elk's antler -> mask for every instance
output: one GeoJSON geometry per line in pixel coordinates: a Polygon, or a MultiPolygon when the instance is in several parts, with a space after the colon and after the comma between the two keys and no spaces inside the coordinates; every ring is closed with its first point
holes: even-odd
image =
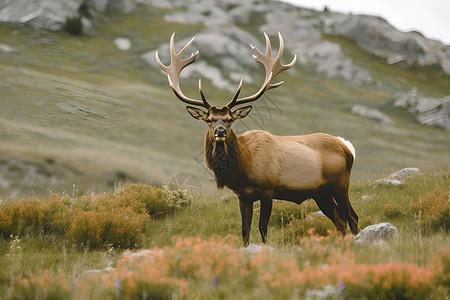
{"type": "Polygon", "coordinates": [[[174,40],[175,33],[173,33],[170,40],[170,49],[171,61],[169,66],[165,66],[160,60],[157,50],[155,54],[156,60],[159,66],[168,76],[169,85],[177,97],[182,101],[189,104],[193,105],[202,106],[208,109],[212,106],[208,103],[203,93],[202,88],[201,79],[199,79],[199,90],[202,100],[193,99],[188,97],[183,94],[179,85],[179,76],[182,70],[187,66],[194,62],[200,52],[193,53],[188,59],[183,59],[183,56],[187,49],[192,43],[195,39],[193,38],[183,47],[179,53],[175,53],[174,40]]]}
{"type": "Polygon", "coordinates": [[[242,85],[242,78],[239,84],[238,88],[233,98],[226,106],[231,108],[237,105],[257,100],[264,94],[264,92],[270,89],[275,88],[281,85],[283,81],[276,83],[271,84],[271,81],[277,74],[290,68],[295,64],[297,58],[296,54],[290,64],[284,66],[281,62],[284,46],[283,39],[280,33],[278,33],[279,41],[279,50],[276,58],[272,58],[272,52],[270,40],[265,32],[264,34],[266,42],[266,53],[264,54],[255,46],[251,45],[251,47],[257,54],[252,56],[257,62],[263,64],[266,70],[266,74],[264,82],[261,88],[253,95],[246,97],[242,98],[238,98],[242,85]]]}

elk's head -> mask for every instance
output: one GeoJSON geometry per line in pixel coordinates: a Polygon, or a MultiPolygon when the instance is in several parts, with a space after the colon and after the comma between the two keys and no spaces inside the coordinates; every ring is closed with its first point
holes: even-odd
{"type": "Polygon", "coordinates": [[[213,106],[206,112],[201,109],[190,106],[185,107],[192,117],[196,119],[205,121],[208,125],[208,132],[209,136],[214,137],[216,142],[224,142],[229,137],[232,123],[236,120],[246,117],[251,110],[253,106],[246,106],[232,111],[229,107],[225,106],[220,109],[214,106],[213,106]]]}
{"type": "Polygon", "coordinates": [[[257,63],[263,64],[265,68],[266,74],[264,82],[261,88],[254,94],[248,97],[240,98],[239,97],[243,81],[241,80],[237,89],[231,101],[226,105],[220,108],[211,105],[207,100],[203,92],[202,87],[201,79],[199,79],[199,89],[201,100],[193,99],[184,95],[179,85],[179,76],[181,72],[185,67],[194,62],[199,52],[194,53],[187,59],[182,58],[187,49],[193,43],[194,37],[176,54],[174,47],[174,34],[172,34],[170,41],[170,50],[171,60],[170,65],[166,66],[161,62],[158,53],[155,54],[157,63],[160,67],[168,76],[169,86],[180,100],[191,105],[200,106],[206,109],[207,111],[191,106],[186,107],[191,116],[199,120],[205,121],[208,125],[208,134],[215,137],[216,142],[223,142],[228,138],[231,128],[232,121],[246,117],[252,109],[252,106],[245,106],[232,111],[234,106],[258,100],[267,90],[280,86],[283,82],[271,83],[271,80],[279,73],[292,67],[295,63],[296,59],[296,54],[290,64],[284,66],[281,62],[284,46],[282,36],[278,32],[279,42],[279,50],[276,58],[272,58],[272,51],[270,41],[266,33],[264,33],[266,44],[266,53],[262,53],[259,49],[251,45],[251,48],[257,53],[253,56],[257,63]]]}

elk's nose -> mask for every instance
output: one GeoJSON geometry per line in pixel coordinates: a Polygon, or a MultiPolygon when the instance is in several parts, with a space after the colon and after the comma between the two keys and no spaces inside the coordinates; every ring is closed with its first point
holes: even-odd
{"type": "Polygon", "coordinates": [[[222,127],[219,127],[215,129],[215,137],[216,141],[224,141],[226,137],[226,133],[227,133],[226,129],[222,127]]]}

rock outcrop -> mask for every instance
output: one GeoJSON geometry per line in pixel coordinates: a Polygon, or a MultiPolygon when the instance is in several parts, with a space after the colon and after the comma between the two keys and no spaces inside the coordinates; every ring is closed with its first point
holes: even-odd
{"type": "Polygon", "coordinates": [[[379,121],[386,124],[392,124],[392,121],[390,117],[384,113],[376,109],[370,108],[363,105],[357,104],[353,105],[351,109],[352,113],[378,121],[379,121]]]}
{"type": "Polygon", "coordinates": [[[371,53],[386,58],[388,64],[400,64],[406,67],[410,67],[416,63],[422,66],[439,65],[445,74],[450,76],[450,47],[438,41],[428,39],[418,32],[403,32],[399,31],[382,18],[378,17],[363,15],[354,15],[333,13],[331,14],[325,14],[322,18],[325,24],[324,31],[330,34],[344,36],[355,41],[360,46],[371,53]]]}
{"type": "Polygon", "coordinates": [[[439,127],[450,130],[450,95],[442,98],[419,97],[417,94],[417,89],[413,88],[409,93],[401,96],[394,101],[394,106],[404,108],[416,116],[417,120],[424,125],[439,127]]]}
{"type": "Polygon", "coordinates": [[[279,2],[226,0],[218,2],[203,0],[196,1],[174,0],[148,0],[144,1],[128,0],[5,0],[0,6],[0,22],[13,22],[27,24],[37,29],[42,28],[56,31],[64,29],[72,33],[81,34],[91,30],[93,20],[111,8],[124,13],[132,11],[138,4],[168,9],[164,17],[165,21],[193,25],[201,25],[205,28],[197,36],[196,46],[206,55],[219,60],[219,65],[231,70],[231,74],[218,74],[217,67],[207,64],[197,65],[195,71],[201,74],[215,75],[214,83],[217,87],[232,90],[238,73],[247,76],[246,67],[254,68],[248,44],[262,40],[241,29],[243,25],[258,23],[259,31],[274,35],[280,30],[288,42],[285,47],[293,53],[299,54],[299,64],[312,65],[319,72],[325,73],[328,77],[341,77],[356,84],[371,83],[373,79],[369,71],[353,63],[352,58],[345,55],[338,43],[323,39],[322,33],[344,36],[353,40],[369,52],[387,59],[388,64],[400,63],[408,67],[414,64],[427,65],[440,65],[446,74],[450,76],[450,48],[437,41],[428,40],[417,32],[406,33],[398,31],[383,19],[377,17],[326,12],[320,13],[313,10],[296,7],[286,3],[279,2]],[[253,20],[256,13],[259,21],[253,20]]]}
{"type": "Polygon", "coordinates": [[[134,5],[134,0],[68,0],[61,1],[57,0],[4,0],[0,5],[0,22],[21,23],[26,24],[36,29],[47,29],[53,31],[57,31],[65,29],[70,33],[79,34],[83,33],[91,27],[91,23],[90,19],[99,13],[104,13],[108,7],[127,13],[133,9],[134,5]]]}
{"type": "Polygon", "coordinates": [[[44,28],[54,31],[63,29],[69,19],[80,17],[79,10],[84,1],[82,0],[53,1],[49,0],[5,0],[0,6],[0,21],[4,22],[23,23],[31,26],[36,29],[44,28]]]}
{"type": "MultiPolygon", "coordinates": [[[[198,33],[195,44],[202,54],[214,60],[215,64],[219,59],[219,64],[232,72],[229,76],[233,81],[239,80],[241,75],[235,74],[243,74],[244,80],[252,78],[248,75],[248,68],[253,69],[257,67],[252,58],[252,52],[248,44],[251,43],[259,47],[260,37],[255,37],[240,29],[239,25],[248,24],[251,20],[251,15],[257,13],[261,16],[259,30],[273,36],[279,31],[283,33],[283,37],[289,42],[285,44],[286,49],[298,55],[300,64],[315,66],[316,71],[323,73],[330,77],[340,77],[358,84],[373,81],[370,72],[361,67],[354,65],[351,60],[344,55],[339,44],[328,41],[323,41],[320,29],[320,20],[316,17],[317,12],[292,6],[284,3],[256,2],[252,3],[230,0],[217,3],[202,1],[186,4],[180,0],[181,6],[186,10],[170,13],[165,16],[166,21],[188,24],[200,24],[206,27],[205,32],[198,33]]],[[[235,91],[235,84],[231,85],[226,74],[219,74],[208,65],[194,67],[196,72],[202,74],[214,75],[213,85],[235,91]]],[[[153,51],[144,56],[150,64],[153,51]]]]}

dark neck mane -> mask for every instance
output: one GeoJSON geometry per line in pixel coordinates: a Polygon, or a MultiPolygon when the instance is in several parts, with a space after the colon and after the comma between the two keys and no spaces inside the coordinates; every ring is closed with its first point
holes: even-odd
{"type": "Polygon", "coordinates": [[[232,181],[240,178],[243,173],[243,163],[242,159],[243,151],[240,149],[236,134],[232,130],[228,139],[224,142],[216,142],[214,136],[208,133],[205,138],[205,157],[208,168],[214,172],[217,186],[219,188],[232,185],[232,181]]]}

